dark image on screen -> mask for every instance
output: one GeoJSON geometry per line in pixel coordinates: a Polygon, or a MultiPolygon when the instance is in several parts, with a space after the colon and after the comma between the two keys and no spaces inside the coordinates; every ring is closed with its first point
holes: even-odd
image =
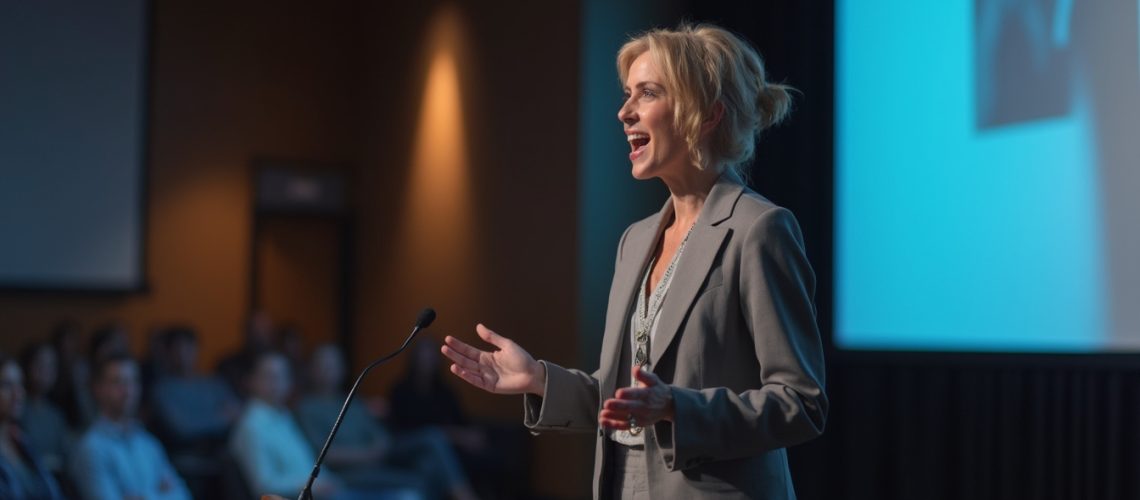
{"type": "Polygon", "coordinates": [[[0,239],[0,289],[136,290],[144,285],[143,173],[146,160],[147,32],[146,3],[142,0],[115,0],[108,2],[0,2],[0,239]]]}
{"type": "Polygon", "coordinates": [[[972,2],[839,1],[836,14],[836,123],[835,336],[838,347],[854,349],[1050,352],[1138,351],[1140,346],[1140,197],[1140,139],[1140,1],[1088,2],[1069,0],[976,0],[972,2]]]}

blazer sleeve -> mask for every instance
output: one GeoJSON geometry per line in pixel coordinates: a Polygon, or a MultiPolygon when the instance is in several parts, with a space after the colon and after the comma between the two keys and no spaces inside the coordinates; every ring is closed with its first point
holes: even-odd
{"type": "Polygon", "coordinates": [[[727,388],[692,389],[671,386],[676,418],[655,424],[653,432],[667,467],[671,470],[685,469],[712,461],[746,457],[804,442],[822,433],[828,409],[828,402],[824,390],[824,361],[813,301],[815,277],[805,254],[799,227],[790,211],[776,207],[761,214],[745,235],[739,281],[741,312],[752,337],[760,378],[756,388],[737,393],[727,388]]]}
{"type": "Polygon", "coordinates": [[[546,361],[540,361],[546,368],[545,398],[530,393],[524,396],[524,425],[535,434],[543,431],[592,432],[598,427],[596,411],[599,405],[599,382],[595,375],[572,369],[568,369],[546,361]]]}

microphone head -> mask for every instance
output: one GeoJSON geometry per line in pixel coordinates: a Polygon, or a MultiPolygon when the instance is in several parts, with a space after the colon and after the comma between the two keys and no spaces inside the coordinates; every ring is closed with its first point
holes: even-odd
{"type": "Polygon", "coordinates": [[[436,313],[434,309],[430,307],[426,307],[419,314],[415,326],[419,329],[426,329],[436,318],[436,313]]]}

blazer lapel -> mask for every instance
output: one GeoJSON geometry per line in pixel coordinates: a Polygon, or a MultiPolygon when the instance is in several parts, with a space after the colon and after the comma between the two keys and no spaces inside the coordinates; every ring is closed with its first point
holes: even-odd
{"type": "Polygon", "coordinates": [[[728,234],[729,229],[717,226],[731,216],[735,203],[743,191],[742,185],[723,178],[712,188],[681,257],[661,308],[656,332],[650,346],[650,367],[655,367],[677,334],[684,319],[693,305],[728,234]]]}
{"type": "Polygon", "coordinates": [[[662,230],[661,221],[672,215],[672,204],[668,201],[655,217],[649,220],[641,227],[631,230],[622,248],[622,265],[616,267],[609,299],[609,311],[603,337],[601,361],[599,367],[601,377],[603,400],[616,390],[617,372],[623,342],[628,339],[628,321],[632,313],[632,305],[653,250],[662,230]]]}

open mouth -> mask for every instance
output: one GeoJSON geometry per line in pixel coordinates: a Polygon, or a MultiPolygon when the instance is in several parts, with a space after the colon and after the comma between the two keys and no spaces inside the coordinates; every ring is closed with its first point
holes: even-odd
{"type": "Polygon", "coordinates": [[[638,153],[646,147],[650,141],[648,134],[640,133],[627,134],[627,139],[631,146],[631,151],[634,153],[638,153]]]}

